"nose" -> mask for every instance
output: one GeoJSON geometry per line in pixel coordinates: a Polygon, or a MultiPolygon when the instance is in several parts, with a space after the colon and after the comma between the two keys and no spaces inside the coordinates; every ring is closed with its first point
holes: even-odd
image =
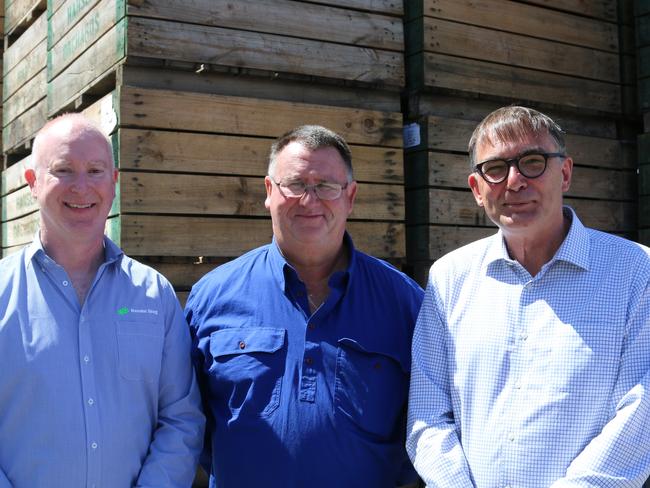
{"type": "Polygon", "coordinates": [[[74,178],[70,187],[73,192],[83,193],[87,189],[88,185],[88,180],[87,176],[84,172],[80,172],[74,176],[74,178]]]}
{"type": "Polygon", "coordinates": [[[320,203],[320,198],[316,195],[316,191],[314,187],[307,187],[304,194],[300,198],[300,204],[305,206],[311,203],[320,203]]]}
{"type": "Polygon", "coordinates": [[[508,169],[508,174],[506,182],[508,190],[514,191],[518,191],[527,186],[527,181],[526,177],[521,174],[515,164],[511,164],[508,169]]]}

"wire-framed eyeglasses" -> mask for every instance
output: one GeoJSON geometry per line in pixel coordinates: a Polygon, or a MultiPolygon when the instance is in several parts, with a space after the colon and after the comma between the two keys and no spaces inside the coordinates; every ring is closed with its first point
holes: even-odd
{"type": "Polygon", "coordinates": [[[279,189],[282,195],[286,198],[290,198],[295,199],[300,198],[307,192],[312,190],[319,199],[324,200],[336,200],[341,196],[342,192],[348,186],[348,182],[343,185],[333,182],[321,182],[313,185],[309,185],[299,180],[277,183],[272,177],[271,180],[279,189]]]}
{"type": "Polygon", "coordinates": [[[510,159],[497,159],[487,160],[477,164],[474,168],[474,172],[479,173],[487,183],[497,184],[506,180],[511,166],[516,166],[517,170],[525,177],[531,179],[539,177],[545,172],[549,158],[558,157],[565,158],[566,154],[555,152],[553,153],[530,153],[510,159]]]}

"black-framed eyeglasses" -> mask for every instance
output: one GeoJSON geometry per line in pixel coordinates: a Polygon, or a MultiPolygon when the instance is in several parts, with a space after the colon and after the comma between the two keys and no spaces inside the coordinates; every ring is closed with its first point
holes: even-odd
{"type": "Polygon", "coordinates": [[[545,172],[549,158],[558,157],[565,158],[566,154],[556,152],[554,153],[530,153],[510,159],[497,159],[487,160],[477,164],[474,168],[474,172],[479,173],[487,183],[497,184],[506,180],[511,166],[514,165],[521,174],[525,177],[531,179],[539,177],[545,172]]]}
{"type": "Polygon", "coordinates": [[[349,185],[347,183],[343,185],[333,182],[322,182],[312,185],[308,185],[303,182],[298,180],[279,183],[271,178],[271,180],[279,189],[282,195],[286,198],[300,198],[308,191],[313,190],[316,196],[322,200],[336,200],[341,196],[342,192],[349,185]]]}

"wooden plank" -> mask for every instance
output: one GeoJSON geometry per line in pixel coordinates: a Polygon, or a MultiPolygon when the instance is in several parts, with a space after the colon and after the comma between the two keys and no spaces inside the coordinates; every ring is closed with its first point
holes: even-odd
{"type": "Polygon", "coordinates": [[[10,97],[3,102],[3,127],[8,125],[12,121],[24,113],[30,108],[36,105],[41,100],[45,99],[47,92],[46,70],[43,66],[43,69],[28,81],[10,97]]]}
{"type": "MultiPolygon", "coordinates": [[[[47,59],[46,39],[42,39],[31,52],[25,54],[20,62],[11,70],[6,73],[2,80],[3,86],[3,102],[13,95],[30,80],[34,78],[38,73],[45,70],[47,59]]],[[[46,90],[46,86],[44,85],[42,91],[44,96],[46,90]]],[[[11,50],[17,43],[9,47],[11,50]]]]}
{"type": "Polygon", "coordinates": [[[163,90],[149,90],[123,86],[120,95],[120,122],[122,126],[193,131],[202,132],[271,137],[276,137],[300,124],[321,124],[338,133],[351,144],[363,144],[377,146],[402,147],[402,123],[401,114],[375,111],[275,101],[184,92],[180,93],[163,90]]]}
{"type": "MultiPolygon", "coordinates": [[[[407,193],[407,201],[412,202],[414,211],[409,214],[409,225],[426,224],[438,224],[472,226],[487,226],[491,224],[482,208],[478,207],[470,191],[460,191],[437,189],[415,190],[407,193]]],[[[574,209],[584,224],[591,227],[610,232],[630,231],[636,228],[634,204],[629,202],[569,198],[565,198],[565,203],[574,209]]]]}
{"type": "MultiPolygon", "coordinates": [[[[266,219],[225,218],[152,216],[146,215],[122,215],[121,220],[121,246],[126,253],[133,256],[209,256],[236,257],[251,249],[270,242],[272,237],[271,221],[266,219]]],[[[353,221],[348,223],[348,227],[357,248],[372,255],[383,258],[393,257],[398,258],[405,256],[404,231],[403,224],[375,222],[357,222],[353,221]]]]}
{"type": "Polygon", "coordinates": [[[311,0],[312,3],[337,6],[373,12],[377,12],[399,16],[403,15],[403,5],[401,0],[311,0]]]}
{"type": "Polygon", "coordinates": [[[133,17],[129,19],[128,48],[129,55],[160,59],[275,71],[400,87],[404,85],[404,61],[402,52],[386,51],[268,34],[188,24],[183,24],[181,29],[176,22],[133,17]]]}
{"type": "Polygon", "coordinates": [[[548,9],[539,6],[520,3],[507,0],[424,0],[424,15],[450,20],[546,39],[613,52],[618,52],[618,30],[616,24],[548,9]]]}
{"type": "Polygon", "coordinates": [[[541,39],[480,27],[428,17],[424,17],[424,49],[429,52],[470,58],[515,66],[615,83],[620,82],[619,53],[613,53],[541,39]]]}
{"type": "MultiPolygon", "coordinates": [[[[3,78],[21,63],[28,55],[34,51],[41,41],[46,39],[47,31],[47,19],[45,15],[41,15],[15,42],[4,51],[3,58],[3,78]]],[[[38,66],[46,65],[44,62],[38,66]]]]}
{"type": "MultiPolygon", "coordinates": [[[[52,49],[73,27],[99,4],[101,0],[49,0],[48,5],[48,20],[48,49],[52,49]]],[[[107,4],[103,1],[102,9],[109,10],[115,11],[116,7],[116,3],[123,3],[123,0],[113,0],[111,4],[107,4]]]]}
{"type": "Polygon", "coordinates": [[[24,178],[24,172],[29,163],[30,155],[1,172],[1,177],[0,196],[4,196],[22,187],[26,186],[26,182],[24,178]]]}
{"type": "Polygon", "coordinates": [[[618,18],[617,11],[617,4],[616,0],[591,0],[587,1],[583,0],[528,0],[528,3],[535,4],[542,6],[565,11],[589,17],[592,17],[612,22],[617,22],[618,18]]]}
{"type": "Polygon", "coordinates": [[[190,289],[199,279],[222,263],[227,261],[225,258],[219,262],[204,262],[199,260],[195,260],[187,262],[160,262],[157,260],[147,259],[147,257],[142,257],[137,259],[144,264],[150,266],[167,278],[171,282],[175,289],[190,289]]]}
{"type": "Polygon", "coordinates": [[[158,0],[154,2],[141,2],[128,5],[128,14],[138,16],[194,24],[244,30],[331,42],[334,38],[337,43],[396,51],[403,50],[403,31],[401,18],[303,2],[288,0],[242,0],[235,2],[224,0],[195,0],[191,2],[180,2],[176,0],[158,0]],[[287,19],[299,18],[300,22],[288,22],[287,19]],[[335,37],[331,36],[333,25],[336,31],[335,37]]]}
{"type": "Polygon", "coordinates": [[[639,183],[638,187],[639,191],[639,195],[647,196],[650,195],[650,165],[639,165],[639,183]]]}
{"type": "MultiPolygon", "coordinates": [[[[244,177],[128,172],[121,172],[120,180],[121,211],[127,213],[139,213],[242,216],[268,216],[268,211],[264,205],[266,194],[262,177],[244,177]]],[[[350,218],[370,220],[394,220],[399,221],[404,219],[404,202],[403,187],[396,185],[374,184],[359,185],[353,212],[350,218]]]]}
{"type": "Polygon", "coordinates": [[[4,31],[7,36],[12,34],[16,30],[25,28],[31,24],[41,12],[46,11],[46,0],[16,0],[5,5],[4,31]]]}
{"type": "MultiPolygon", "coordinates": [[[[267,174],[268,156],[273,139],[264,138],[147,130],[121,129],[119,135],[120,169],[151,170],[169,172],[239,175],[243,176],[263,176],[267,174]]],[[[403,151],[387,148],[352,145],[351,147],[355,179],[362,182],[378,182],[399,184],[403,182],[403,151]]]]}
{"type": "Polygon", "coordinates": [[[38,205],[36,201],[32,196],[29,187],[26,186],[1,198],[1,217],[2,222],[15,219],[32,213],[38,210],[38,205]]]}
{"type": "Polygon", "coordinates": [[[474,227],[452,226],[428,225],[418,225],[407,227],[407,254],[409,257],[409,261],[420,260],[435,260],[456,249],[470,243],[497,233],[497,227],[474,227]]]}
{"type": "MultiPolygon", "coordinates": [[[[636,162],[624,150],[622,143],[618,140],[612,139],[572,134],[566,134],[565,139],[568,154],[574,159],[574,163],[579,165],[626,169],[636,168],[636,162]]],[[[421,126],[422,142],[421,146],[436,150],[453,151],[467,153],[467,146],[472,133],[478,123],[468,120],[431,116],[426,118],[426,122],[421,126]]]]}
{"type": "Polygon", "coordinates": [[[2,134],[3,142],[3,150],[5,153],[13,151],[29,143],[33,138],[38,130],[43,126],[47,119],[46,117],[47,103],[46,99],[42,99],[38,104],[34,106],[3,128],[2,134]]]}
{"type": "Polygon", "coordinates": [[[14,220],[2,223],[2,247],[5,248],[16,246],[21,246],[27,244],[32,241],[33,237],[39,226],[39,213],[33,213],[14,220]]]}
{"type": "MultiPolygon", "coordinates": [[[[479,94],[503,97],[510,100],[523,100],[614,113],[621,112],[621,97],[619,85],[556,74],[480,61],[429,53],[424,53],[421,59],[422,65],[413,64],[412,68],[414,75],[418,72],[424,75],[422,80],[425,87],[450,89],[479,94]]],[[[412,62],[418,62],[417,56],[412,62]]]]}
{"type": "MultiPolygon", "coordinates": [[[[48,38],[48,82],[56,77],[76,59],[86,51],[117,23],[125,14],[125,8],[122,0],[102,0],[81,19],[73,18],[67,13],[75,4],[65,7],[52,17],[48,38]],[[65,34],[50,40],[54,35],[58,24],[64,24],[61,31],[74,22],[77,22],[65,34]]],[[[120,57],[124,54],[120,49],[111,53],[108,47],[109,55],[120,57]]],[[[116,39],[112,47],[119,47],[123,40],[116,39]]],[[[81,9],[80,15],[86,9],[81,9]]],[[[113,62],[117,61],[113,57],[113,62]]]]}
{"type": "Polygon", "coordinates": [[[61,73],[48,83],[47,109],[50,116],[55,114],[72,103],[78,97],[85,92],[94,84],[106,76],[126,55],[124,42],[126,25],[125,19],[112,28],[81,55],[61,73]]]}
{"type": "Polygon", "coordinates": [[[642,228],[650,227],[650,196],[643,195],[639,197],[638,207],[639,221],[639,227],[642,228]]]}

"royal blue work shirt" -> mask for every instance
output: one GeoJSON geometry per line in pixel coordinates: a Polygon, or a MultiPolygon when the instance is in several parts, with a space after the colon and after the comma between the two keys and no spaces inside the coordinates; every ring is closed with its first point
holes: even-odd
{"type": "Polygon", "coordinates": [[[53,487],[77,488],[186,487],[191,485],[202,444],[204,421],[190,357],[190,336],[172,286],[157,272],[125,256],[115,244],[105,238],[105,262],[100,266],[82,307],[64,269],[47,256],[38,237],[29,247],[0,261],[0,488],[53,487]]]}
{"type": "Polygon", "coordinates": [[[349,237],[345,240],[351,254],[347,270],[333,274],[329,281],[330,293],[326,301],[311,316],[305,286],[281,254],[275,242],[252,251],[204,276],[193,288],[185,310],[194,338],[194,357],[212,441],[206,447],[212,472],[211,487],[227,487],[394,488],[403,469],[410,466],[405,455],[405,410],[409,384],[411,336],[424,292],[415,282],[386,263],[355,250],[349,237]]]}

